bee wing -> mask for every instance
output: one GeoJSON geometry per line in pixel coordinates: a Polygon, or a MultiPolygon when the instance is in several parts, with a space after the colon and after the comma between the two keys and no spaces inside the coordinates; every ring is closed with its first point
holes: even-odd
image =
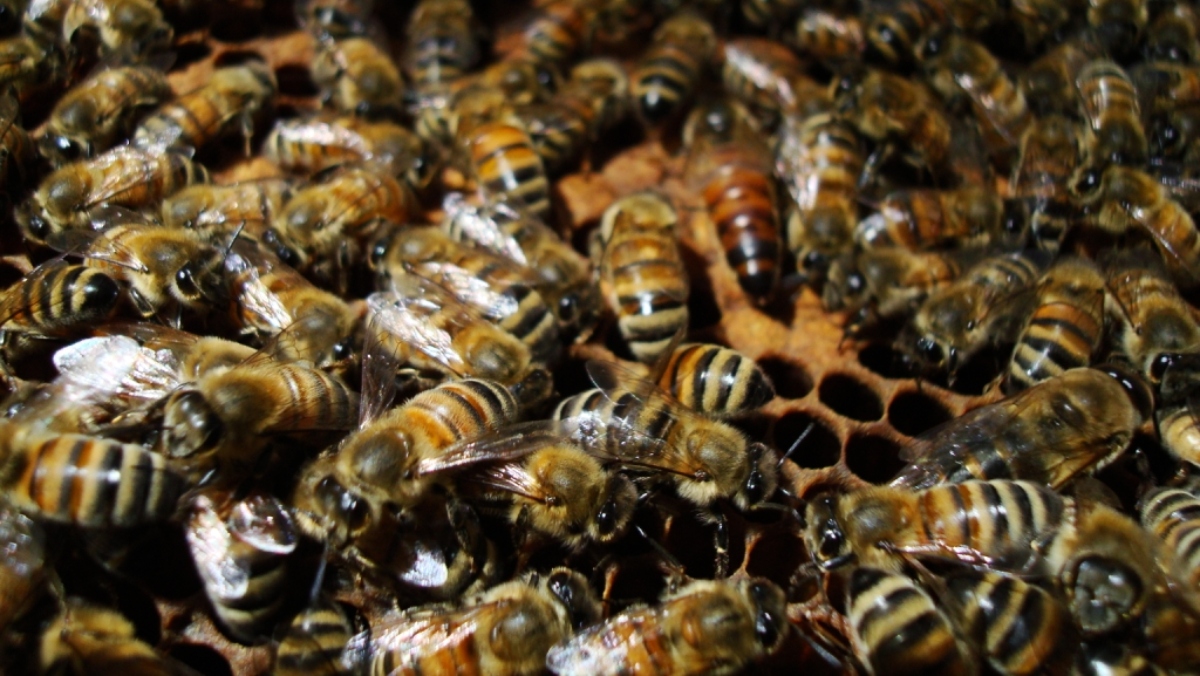
{"type": "Polygon", "coordinates": [[[509,317],[518,311],[518,303],[513,297],[504,293],[507,289],[498,285],[493,285],[454,263],[431,261],[415,264],[405,264],[405,269],[411,273],[429,280],[442,286],[461,302],[479,311],[483,316],[494,320],[509,317]]]}
{"type": "Polygon", "coordinates": [[[142,346],[133,337],[110,335],[80,340],[57,351],[52,358],[59,373],[56,382],[66,397],[78,402],[85,400],[101,403],[115,397],[150,403],[164,397],[180,384],[180,366],[177,355],[168,349],[153,349],[142,346]]]}
{"type": "Polygon", "coordinates": [[[270,289],[262,280],[261,275],[271,269],[265,269],[237,251],[231,251],[226,259],[225,268],[230,275],[235,292],[232,294],[244,313],[251,314],[257,318],[256,325],[267,326],[281,330],[292,322],[293,318],[277,294],[270,289]]]}
{"type": "Polygon", "coordinates": [[[468,642],[493,614],[501,613],[515,602],[509,599],[503,599],[456,610],[447,610],[442,607],[411,611],[378,627],[374,627],[373,654],[378,655],[385,652],[401,654],[430,654],[449,651],[468,642]]]}
{"type": "Polygon", "coordinates": [[[103,236],[103,230],[75,229],[68,229],[51,234],[47,241],[50,247],[67,254],[75,254],[91,259],[102,261],[140,273],[147,273],[151,270],[144,262],[137,251],[112,238],[103,236]]]}
{"type": "Polygon", "coordinates": [[[660,634],[659,619],[653,609],[644,608],[635,610],[627,610],[602,622],[583,629],[571,638],[552,647],[546,657],[546,667],[552,672],[561,676],[586,676],[617,671],[620,666],[634,663],[630,650],[638,647],[637,642],[626,637],[654,636],[660,634]]]}
{"type": "Polygon", "coordinates": [[[244,596],[248,589],[251,574],[249,557],[232,556],[233,536],[211,500],[201,495],[194,503],[185,532],[190,551],[199,574],[209,592],[222,598],[238,598],[244,596]]]}
{"type": "Polygon", "coordinates": [[[440,285],[416,275],[405,275],[391,280],[391,291],[377,292],[367,298],[368,311],[378,319],[378,325],[390,334],[444,367],[451,373],[460,377],[470,372],[470,366],[456,350],[453,343],[454,335],[474,322],[486,321],[476,312],[440,285]]]}
{"type": "Polygon", "coordinates": [[[483,463],[508,462],[522,458],[542,448],[567,442],[573,423],[568,421],[536,421],[508,426],[494,433],[452,445],[435,457],[422,459],[418,464],[418,474],[425,475],[456,470],[483,463]]]}
{"type": "Polygon", "coordinates": [[[158,169],[158,161],[154,155],[145,151],[128,146],[119,146],[91,160],[95,169],[92,174],[101,177],[101,181],[91,187],[91,200],[83,205],[83,210],[88,211],[110,202],[120,203],[126,192],[143,189],[144,185],[154,183],[158,169]],[[131,170],[129,165],[136,163],[138,168],[131,170]],[[112,167],[122,164],[126,165],[117,170],[112,167]]]}
{"type": "MultiPolygon", "coordinates": [[[[469,204],[462,193],[450,193],[444,198],[443,205],[445,216],[440,227],[449,234],[455,234],[475,245],[501,255],[521,265],[528,265],[528,260],[518,241],[501,228],[494,215],[487,214],[483,208],[469,204]]],[[[520,217],[514,212],[508,212],[509,208],[503,205],[495,205],[491,210],[513,220],[520,217]]]]}
{"type": "Polygon", "coordinates": [[[397,390],[396,375],[402,359],[396,353],[396,345],[393,341],[386,342],[381,339],[380,333],[385,330],[379,323],[373,312],[367,322],[364,332],[364,343],[361,360],[361,393],[359,403],[359,428],[364,427],[376,419],[392,404],[397,390]]]}
{"type": "Polygon", "coordinates": [[[298,534],[290,510],[272,495],[257,493],[238,502],[233,508],[227,521],[229,532],[231,536],[260,550],[274,554],[285,555],[294,551],[298,543],[298,534]]]}

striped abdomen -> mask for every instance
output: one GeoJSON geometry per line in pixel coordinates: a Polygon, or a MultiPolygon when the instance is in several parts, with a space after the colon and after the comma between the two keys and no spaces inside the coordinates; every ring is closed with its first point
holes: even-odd
{"type": "Polygon", "coordinates": [[[612,293],[620,331],[638,361],[650,363],[655,361],[670,344],[676,333],[688,325],[688,278],[673,230],[633,227],[620,229],[613,233],[605,248],[603,269],[612,293]]]}
{"type": "Polygon", "coordinates": [[[1161,488],[1143,498],[1139,512],[1142,525],[1162,540],[1174,553],[1180,570],[1187,576],[1184,581],[1194,589],[1200,582],[1200,499],[1185,490],[1161,488]]]}
{"type": "Polygon", "coordinates": [[[906,576],[869,568],[858,568],[851,574],[847,588],[847,616],[856,653],[877,674],[923,674],[965,675],[973,672],[969,656],[957,640],[949,620],[938,607],[932,597],[906,576]]]}
{"type": "Polygon", "coordinates": [[[5,331],[28,332],[43,335],[56,335],[101,322],[113,312],[120,295],[120,287],[112,277],[97,269],[81,265],[53,264],[37,268],[7,291],[3,302],[1,322],[5,331]]]}
{"type": "Polygon", "coordinates": [[[1081,261],[1067,261],[1054,266],[1043,279],[1038,305],[1029,317],[1013,353],[1003,391],[1010,394],[1061,374],[1066,370],[1089,365],[1092,355],[1098,348],[1104,332],[1104,280],[1093,266],[1081,261]]]}
{"type": "Polygon", "coordinates": [[[760,298],[769,297],[777,284],[780,273],[781,239],[775,207],[773,176],[749,166],[741,158],[741,149],[736,146],[723,146],[712,151],[717,157],[713,160],[719,167],[705,182],[701,192],[717,232],[728,263],[736,272],[741,286],[748,294],[760,298]]]}
{"type": "Polygon", "coordinates": [[[584,15],[577,0],[553,0],[539,7],[538,13],[525,30],[523,34],[523,51],[538,61],[561,64],[574,55],[579,47],[586,29],[584,15]]]}
{"type": "Polygon", "coordinates": [[[659,378],[659,386],[687,406],[700,413],[717,416],[732,415],[758,408],[774,397],[773,385],[755,362],[737,351],[714,344],[685,344],[676,349],[669,359],[659,378]]]}
{"type": "Polygon", "coordinates": [[[18,434],[7,458],[4,475],[8,498],[19,508],[50,520],[88,526],[112,526],[125,527],[166,520],[175,512],[178,499],[186,487],[183,477],[168,466],[166,458],[137,445],[81,435],[37,435],[30,439],[18,434]]]}
{"type": "Polygon", "coordinates": [[[575,441],[604,455],[619,458],[647,458],[658,452],[659,440],[669,440],[679,428],[679,422],[669,409],[659,402],[648,403],[639,396],[630,392],[605,393],[598,389],[592,389],[563,400],[552,416],[557,420],[576,419],[581,422],[580,438],[575,441]],[[630,430],[635,430],[637,435],[630,435],[630,430]]]}
{"type": "Polygon", "coordinates": [[[631,91],[636,112],[648,127],[658,127],[679,116],[694,93],[698,82],[702,65],[698,60],[698,55],[683,45],[660,43],[651,46],[638,62],[631,77],[631,91]]]}
{"type": "Polygon", "coordinates": [[[585,100],[561,94],[548,103],[533,103],[521,109],[520,114],[525,121],[534,148],[542,159],[547,172],[555,175],[566,170],[570,162],[580,156],[594,131],[595,111],[585,100]]]}
{"type": "Polygon", "coordinates": [[[1148,152],[1148,145],[1141,119],[1137,91],[1125,71],[1117,64],[1108,60],[1097,60],[1086,65],[1075,80],[1085,116],[1094,135],[1090,145],[1091,160],[1101,162],[1112,162],[1137,166],[1145,162],[1148,152]]]}
{"type": "Polygon", "coordinates": [[[995,480],[991,481],[974,481],[931,488],[922,492],[917,499],[921,525],[913,525],[919,530],[904,535],[896,543],[900,546],[933,542],[945,547],[965,547],[986,556],[997,558],[1012,554],[1019,555],[1028,550],[1032,542],[1060,526],[1067,508],[1064,499],[1047,487],[1032,482],[995,480]]]}
{"type": "Polygon", "coordinates": [[[544,219],[549,216],[550,207],[548,182],[541,158],[537,153],[529,136],[523,128],[503,122],[492,122],[483,124],[472,130],[468,145],[473,169],[483,190],[490,198],[505,202],[512,206],[544,219]]]}
{"type": "Polygon", "coordinates": [[[443,449],[459,441],[478,437],[515,421],[519,413],[517,400],[507,388],[491,381],[479,379],[465,379],[444,383],[433,389],[423,392],[389,415],[418,441],[413,444],[429,452],[443,449]]]}
{"type": "Polygon", "coordinates": [[[342,610],[333,601],[321,600],[313,606],[303,611],[295,617],[277,648],[275,657],[274,672],[277,676],[347,676],[353,672],[348,664],[342,661],[343,654],[350,640],[355,633],[354,628],[342,610]]]}

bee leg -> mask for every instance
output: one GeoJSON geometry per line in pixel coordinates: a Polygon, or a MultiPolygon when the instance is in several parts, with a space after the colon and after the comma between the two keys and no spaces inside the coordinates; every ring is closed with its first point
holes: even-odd
{"type": "Polygon", "coordinates": [[[714,545],[715,551],[714,580],[728,577],[729,562],[729,533],[728,522],[724,514],[718,511],[714,511],[713,516],[715,520],[714,527],[714,545]]]}
{"type": "Polygon", "coordinates": [[[147,319],[155,314],[155,309],[149,299],[136,289],[131,287],[128,293],[129,298],[135,309],[143,319],[147,319]]]}
{"type": "Polygon", "coordinates": [[[529,524],[529,514],[527,509],[522,508],[514,522],[513,537],[514,546],[517,554],[517,560],[515,566],[514,575],[521,575],[526,569],[533,551],[533,541],[529,524]]]}
{"type": "Polygon", "coordinates": [[[874,181],[884,163],[894,154],[895,150],[894,145],[889,141],[879,144],[872,153],[867,157],[859,176],[857,187],[859,191],[865,191],[874,181]]]}

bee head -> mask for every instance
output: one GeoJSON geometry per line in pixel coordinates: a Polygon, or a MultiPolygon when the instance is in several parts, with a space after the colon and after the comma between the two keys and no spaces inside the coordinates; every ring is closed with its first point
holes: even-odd
{"type": "Polygon", "coordinates": [[[214,450],[225,435],[225,427],[223,422],[199,390],[193,389],[184,389],[171,394],[165,405],[163,423],[167,455],[176,458],[190,458],[214,450]]]}
{"type": "Polygon", "coordinates": [[[837,498],[832,495],[823,495],[808,503],[805,509],[805,522],[804,541],[812,559],[821,569],[830,570],[838,568],[850,562],[853,557],[853,551],[837,515],[837,498]]]}

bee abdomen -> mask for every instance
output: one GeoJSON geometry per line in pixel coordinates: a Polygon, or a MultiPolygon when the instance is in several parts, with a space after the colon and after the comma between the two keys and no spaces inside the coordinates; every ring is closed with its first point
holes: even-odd
{"type": "Polygon", "coordinates": [[[699,72],[699,66],[692,55],[685,50],[672,45],[661,45],[655,48],[640,61],[633,77],[632,92],[640,116],[651,126],[656,126],[678,115],[687,99],[691,97],[699,72]]]}
{"type": "Polygon", "coordinates": [[[342,654],[353,635],[353,628],[342,611],[330,602],[321,602],[316,606],[304,611],[294,619],[276,652],[275,669],[276,676],[341,676],[352,672],[341,661],[342,654]]]}
{"type": "Polygon", "coordinates": [[[518,127],[500,122],[486,123],[473,131],[470,143],[472,162],[475,171],[486,192],[543,218],[548,217],[550,209],[549,194],[549,185],[541,159],[535,150],[527,133],[518,127]]]}
{"type": "Polygon", "coordinates": [[[1182,489],[1161,489],[1144,498],[1140,511],[1141,523],[1170,546],[1188,574],[1190,583],[1194,585],[1200,580],[1200,500],[1182,489]]]}
{"type": "Polygon", "coordinates": [[[703,194],[729,264],[736,271],[741,287],[753,296],[764,297],[770,294],[778,280],[781,249],[780,235],[776,217],[772,185],[768,174],[734,167],[704,187],[703,194]]]}
{"type": "Polygon", "coordinates": [[[659,380],[659,385],[686,405],[699,412],[711,415],[730,415],[758,408],[774,397],[773,387],[758,365],[737,351],[715,345],[693,344],[680,346],[671,356],[659,380]]]}

